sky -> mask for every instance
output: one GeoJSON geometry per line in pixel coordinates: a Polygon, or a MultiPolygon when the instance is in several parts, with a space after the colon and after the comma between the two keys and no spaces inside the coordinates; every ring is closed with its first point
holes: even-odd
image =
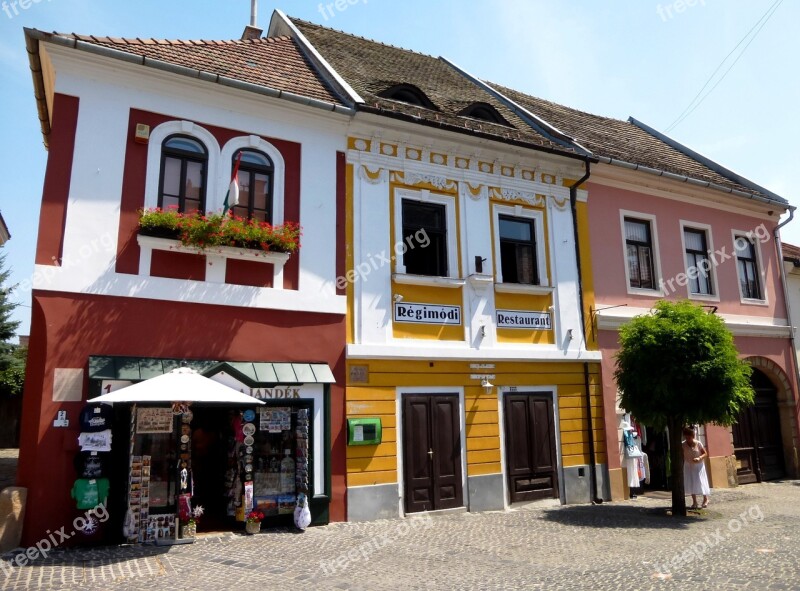
{"type": "MultiPolygon", "coordinates": [[[[795,0],[465,0],[339,0],[338,7],[333,0],[296,0],[280,2],[259,1],[259,24],[266,28],[273,9],[333,28],[448,59],[477,76],[588,112],[623,119],[634,117],[662,131],[669,129],[714,75],[701,96],[713,89],[668,135],[797,204],[793,176],[800,161],[800,117],[795,113],[800,102],[800,78],[798,74],[800,3],[795,0]],[[775,12],[764,25],[763,17],[774,6],[775,12]],[[757,23],[764,27],[753,37],[757,23]]],[[[0,209],[13,237],[2,250],[12,271],[11,284],[19,284],[32,276],[41,194],[47,155],[42,143],[22,27],[107,36],[182,39],[237,39],[250,18],[250,0],[139,0],[132,2],[97,0],[0,0],[0,133],[0,209]]],[[[30,322],[30,293],[16,290],[11,298],[21,304],[14,315],[21,323],[17,334],[28,334],[30,322]]],[[[784,227],[784,241],[800,245],[800,218],[784,227]]]]}

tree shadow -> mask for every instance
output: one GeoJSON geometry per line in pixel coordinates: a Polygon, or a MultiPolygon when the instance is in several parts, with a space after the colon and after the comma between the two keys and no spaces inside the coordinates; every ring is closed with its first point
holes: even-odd
{"type": "Polygon", "coordinates": [[[698,521],[703,516],[695,515],[690,515],[686,517],[673,517],[668,513],[669,507],[638,507],[627,505],[602,504],[604,505],[587,505],[565,506],[543,511],[543,515],[546,520],[569,526],[599,529],[607,528],[654,529],[661,529],[680,530],[687,529],[690,524],[698,521]]]}

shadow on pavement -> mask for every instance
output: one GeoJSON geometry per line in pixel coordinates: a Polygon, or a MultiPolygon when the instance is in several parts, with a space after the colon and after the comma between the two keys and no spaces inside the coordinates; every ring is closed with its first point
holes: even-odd
{"type": "Polygon", "coordinates": [[[565,525],[594,528],[624,528],[639,529],[644,528],[681,530],[703,518],[696,515],[685,517],[673,517],[666,513],[668,507],[638,507],[627,505],[602,504],[604,505],[595,505],[565,506],[543,512],[544,519],[565,525]]]}

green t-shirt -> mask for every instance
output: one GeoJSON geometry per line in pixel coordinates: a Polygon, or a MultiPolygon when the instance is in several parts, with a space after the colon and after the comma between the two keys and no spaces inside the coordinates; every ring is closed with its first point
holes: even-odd
{"type": "Polygon", "coordinates": [[[109,486],[109,480],[105,478],[97,479],[79,479],[75,481],[71,493],[72,498],[76,500],[78,509],[91,509],[105,503],[108,494],[109,486]]]}

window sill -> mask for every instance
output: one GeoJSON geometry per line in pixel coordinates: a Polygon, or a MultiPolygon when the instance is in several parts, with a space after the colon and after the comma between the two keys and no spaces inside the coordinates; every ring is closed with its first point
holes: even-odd
{"type": "Polygon", "coordinates": [[[465,285],[467,280],[447,277],[430,276],[396,273],[391,276],[394,282],[409,285],[431,286],[449,288],[458,288],[465,285]]]}
{"type": "Polygon", "coordinates": [[[741,304],[745,305],[764,306],[769,306],[768,302],[764,299],[759,299],[741,298],[740,300],[741,304]]]}
{"type": "Polygon", "coordinates": [[[229,259],[256,261],[274,264],[276,270],[281,269],[289,259],[291,255],[287,253],[273,252],[233,247],[217,246],[203,248],[184,245],[178,240],[141,235],[137,235],[137,241],[140,247],[149,249],[202,255],[207,256],[216,256],[229,259]]]}
{"type": "Polygon", "coordinates": [[[495,291],[503,293],[524,294],[535,295],[549,295],[554,291],[554,287],[548,286],[522,284],[508,283],[497,283],[495,286],[495,291]]]}
{"type": "Polygon", "coordinates": [[[663,298],[664,294],[661,290],[638,288],[634,288],[628,287],[627,292],[629,295],[649,297],[656,298],[663,298]]]}
{"type": "Polygon", "coordinates": [[[710,302],[720,302],[720,297],[717,295],[693,294],[690,293],[688,297],[689,300],[703,301],[710,302]]]}

